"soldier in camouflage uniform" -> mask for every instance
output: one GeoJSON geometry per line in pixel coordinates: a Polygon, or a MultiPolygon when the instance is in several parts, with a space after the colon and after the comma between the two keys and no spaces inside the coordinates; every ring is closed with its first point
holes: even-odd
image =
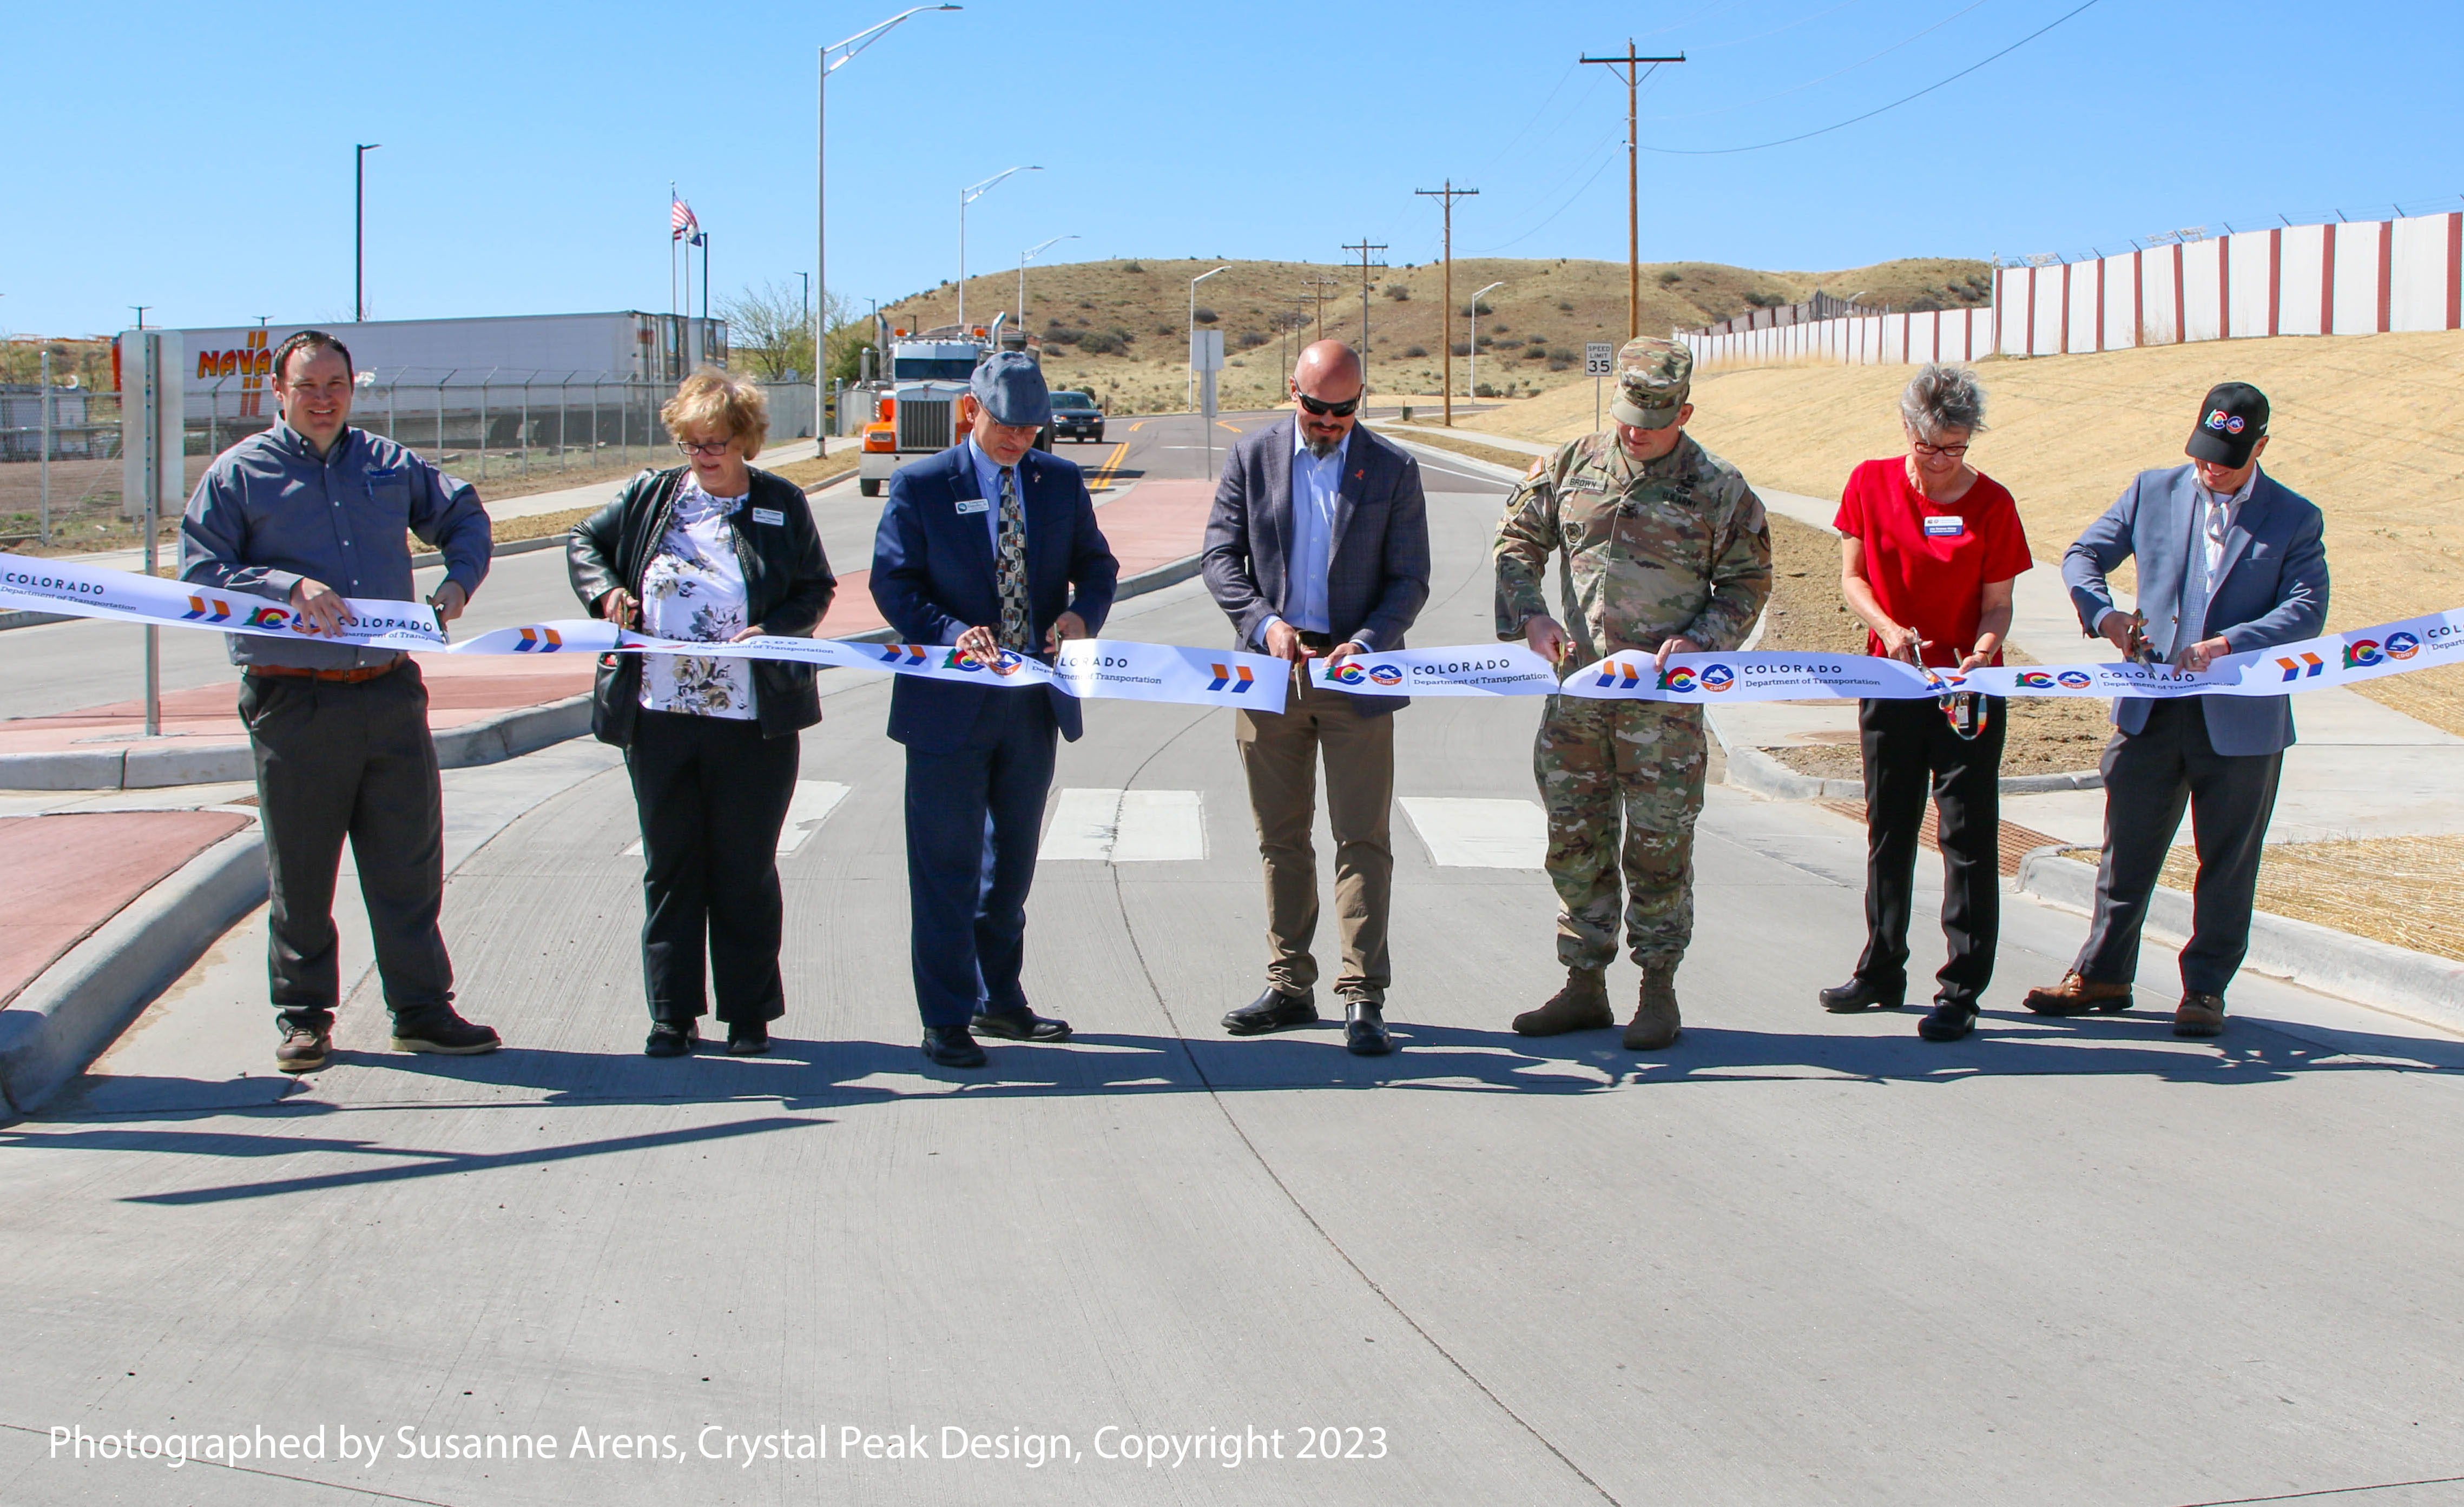
{"type": "MultiPolygon", "coordinates": [[[[1763,506],[1740,473],[1682,431],[1690,415],[1690,351],[1669,340],[1635,339],[1619,351],[1614,429],[1574,441],[1536,464],[1509,499],[1495,544],[1497,632],[1572,668],[1626,649],[1658,655],[1736,648],[1771,595],[1771,546],[1763,506]],[[1544,585],[1549,556],[1559,556],[1566,624],[1550,618],[1544,585]]],[[[1692,832],[1703,803],[1705,768],[1704,712],[1696,706],[1551,696],[1538,733],[1534,764],[1548,821],[1547,869],[1561,900],[1557,953],[1570,972],[1566,987],[1544,1005],[1514,1018],[1514,1030],[1532,1037],[1615,1025],[1604,973],[1617,950],[1622,869],[1625,938],[1643,973],[1638,1010],[1623,1037],[1628,1050],[1658,1050],[1676,1040],[1681,1021],[1673,976],[1692,933],[1692,832]]]]}

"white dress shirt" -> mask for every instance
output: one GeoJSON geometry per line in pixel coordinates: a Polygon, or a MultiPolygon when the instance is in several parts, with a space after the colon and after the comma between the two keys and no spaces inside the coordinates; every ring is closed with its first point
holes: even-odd
{"type": "MultiPolygon", "coordinates": [[[[1287,595],[1290,624],[1303,632],[1331,633],[1328,586],[1335,514],[1350,439],[1349,430],[1333,451],[1322,458],[1311,453],[1300,424],[1296,420],[1292,471],[1293,541],[1287,562],[1287,595]]],[[[1269,615],[1265,626],[1287,620],[1280,615],[1269,615]]]]}

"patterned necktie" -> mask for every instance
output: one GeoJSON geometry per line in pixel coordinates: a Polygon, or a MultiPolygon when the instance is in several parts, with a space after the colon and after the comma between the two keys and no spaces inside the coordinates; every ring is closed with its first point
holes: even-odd
{"type": "Polygon", "coordinates": [[[997,582],[1001,605],[1000,643],[1003,648],[1022,653],[1029,652],[1031,624],[1028,592],[1026,551],[1022,508],[1016,486],[1014,467],[1000,470],[1000,507],[998,539],[997,582]]]}

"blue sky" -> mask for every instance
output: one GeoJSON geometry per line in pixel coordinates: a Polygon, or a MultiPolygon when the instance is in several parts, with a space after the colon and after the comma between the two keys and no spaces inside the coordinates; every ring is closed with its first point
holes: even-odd
{"type": "MultiPolygon", "coordinates": [[[[371,141],[368,277],[377,318],[667,307],[666,195],[672,179],[713,234],[715,295],[812,268],[814,49],[896,11],[898,5],[431,3],[303,11],[149,3],[21,8],[11,20],[13,141],[0,263],[0,330],[67,336],[122,327],[138,301],[169,325],[346,317],[350,302],[351,143],[371,141]]],[[[844,295],[889,298],[956,274],[958,188],[1021,162],[1043,165],[996,187],[969,211],[969,267],[1014,268],[1024,246],[1070,233],[1045,259],[1129,255],[1337,259],[1365,233],[1397,264],[1438,254],[1438,212],[1411,191],[1452,180],[1483,191],[1458,207],[1456,253],[1623,257],[1622,88],[1578,53],[1684,51],[1691,60],[1654,77],[1640,106],[1646,145],[1696,149],[1751,145],[1835,123],[1947,77],[2074,9],[2079,0],[1666,0],[1661,4],[1144,3],[971,0],[963,12],[918,15],[831,78],[831,280],[844,295]]],[[[1906,106],[1796,144],[1719,156],[1644,155],[1643,256],[1825,271],[1902,255],[2081,251],[2177,226],[2454,207],[2464,9],[2452,3],[2101,0],[2031,44],[1906,106]]]]}

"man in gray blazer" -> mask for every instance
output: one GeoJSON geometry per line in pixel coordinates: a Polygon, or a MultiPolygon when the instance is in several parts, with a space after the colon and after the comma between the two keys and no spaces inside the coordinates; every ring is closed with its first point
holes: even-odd
{"type": "MultiPolygon", "coordinates": [[[[2187,448],[2192,465],[2143,473],[2067,552],[2062,571],[2084,627],[2128,652],[2144,649],[2194,672],[2225,655],[2311,638],[2323,631],[2330,588],[2320,509],[2259,471],[2270,412],[2264,395],[2248,384],[2228,382],[2210,391],[2187,448]],[[2138,563],[2138,616],[2117,609],[2106,574],[2134,556],[2138,563]]],[[[2173,1022],[2176,1037],[2214,1037],[2223,1031],[2226,989],[2245,955],[2263,840],[2277,790],[2283,750],[2296,741],[2289,697],[2202,696],[2170,700],[2117,697],[2113,716],[2119,730],[2101,761],[2108,800],[2093,928],[2071,972],[2059,986],[2032,991],[2024,1002],[2035,1013],[2063,1016],[2128,1009],[2147,902],[2188,802],[2198,859],[2192,936],[2179,956],[2184,993],[2173,1022]]]]}
{"type": "Polygon", "coordinates": [[[1322,690],[1308,684],[1305,662],[1397,649],[1428,594],[1429,552],[1422,488],[1416,460],[1355,424],[1365,388],[1359,358],[1340,341],[1320,340],[1302,351],[1289,382],[1298,412],[1237,442],[1227,456],[1205,534],[1203,579],[1236,630],[1239,644],[1293,662],[1296,684],[1282,714],[1238,713],[1237,735],[1265,863],[1269,950],[1266,988],[1255,1002],[1222,1017],[1233,1035],[1256,1035],[1313,1022],[1318,967],[1310,950],[1319,911],[1312,834],[1317,755],[1324,754],[1329,814],[1336,847],[1336,906],[1343,958],[1333,990],[1345,1002],[1349,1051],[1378,1056],[1393,1050],[1382,1012],[1391,975],[1388,930],[1392,863],[1393,713],[1406,701],[1322,690]]]}

